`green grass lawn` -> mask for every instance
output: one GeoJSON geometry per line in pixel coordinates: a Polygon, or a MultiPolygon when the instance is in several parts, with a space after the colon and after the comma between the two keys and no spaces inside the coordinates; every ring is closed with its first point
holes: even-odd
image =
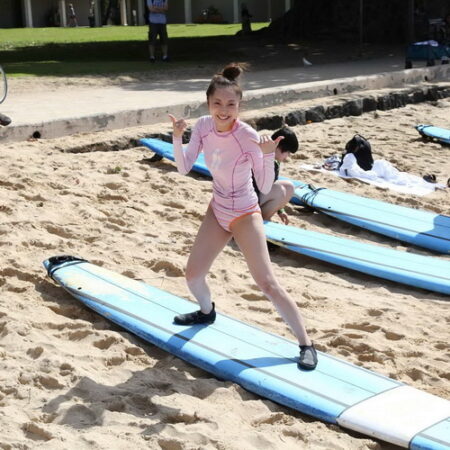
{"type": "MultiPolygon", "coordinates": [[[[59,76],[137,72],[149,70],[147,43],[148,27],[130,27],[115,26],[96,28],[36,28],[0,29],[0,63],[10,76],[41,76],[46,75],[59,76]]],[[[239,57],[239,40],[235,35],[241,28],[241,24],[176,24],[168,26],[170,52],[173,56],[174,62],[171,67],[227,60],[239,57]]],[[[254,31],[269,25],[267,23],[256,23],[251,25],[254,31]]],[[[166,70],[159,66],[151,70],[166,70]]]]}

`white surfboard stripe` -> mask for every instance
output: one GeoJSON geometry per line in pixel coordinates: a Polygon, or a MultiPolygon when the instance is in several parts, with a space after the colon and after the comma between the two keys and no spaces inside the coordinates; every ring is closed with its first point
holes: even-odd
{"type": "Polygon", "coordinates": [[[400,386],[363,401],[345,410],[337,420],[339,425],[407,448],[414,437],[426,429],[450,417],[450,401],[444,399],[408,386],[400,386]]]}

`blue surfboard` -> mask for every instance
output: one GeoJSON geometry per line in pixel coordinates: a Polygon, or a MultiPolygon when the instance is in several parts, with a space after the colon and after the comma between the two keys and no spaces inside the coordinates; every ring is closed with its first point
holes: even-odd
{"type": "MultiPolygon", "coordinates": [[[[314,232],[271,222],[265,222],[265,231],[267,239],[294,252],[374,276],[412,286],[450,295],[450,262],[436,258],[409,253],[370,244],[361,243],[348,239],[340,238],[322,233],[314,232]]],[[[204,164],[203,154],[200,154],[194,165],[195,170],[205,175],[209,175],[209,171],[204,164]]],[[[168,149],[163,148],[164,155],[173,158],[172,147],[168,143],[168,149]]]]}
{"type": "Polygon", "coordinates": [[[450,144],[450,130],[442,128],[429,125],[420,124],[415,127],[421,136],[429,138],[446,144],[450,144]]]}
{"type": "Polygon", "coordinates": [[[309,205],[317,210],[335,218],[392,238],[441,253],[450,254],[450,217],[445,215],[430,212],[396,205],[351,194],[328,189],[316,188],[308,185],[295,188],[294,197],[299,203],[309,205]]]}
{"type": "Polygon", "coordinates": [[[291,251],[317,259],[381,278],[408,285],[450,295],[450,262],[436,258],[409,253],[370,244],[305,230],[299,228],[271,222],[264,222],[265,232],[268,240],[291,251]]]}
{"type": "Polygon", "coordinates": [[[219,313],[213,325],[178,326],[173,323],[173,316],[197,309],[193,303],[164,291],[77,258],[64,256],[49,258],[43,264],[52,279],[78,300],[101,315],[147,341],[216,376],[239,384],[248,390],[278,403],[325,421],[398,445],[415,449],[444,450],[450,447],[450,402],[376,373],[320,352],[318,366],[314,371],[302,371],[297,368],[298,345],[293,342],[219,313]]]}
{"type": "MultiPolygon", "coordinates": [[[[363,197],[323,188],[317,188],[297,180],[291,180],[296,188],[291,203],[307,205],[319,211],[343,221],[395,239],[442,253],[450,254],[450,216],[405,207],[363,197]]],[[[174,161],[173,149],[172,145],[157,139],[140,139],[141,143],[162,157],[174,161]]],[[[211,176],[204,160],[202,152],[193,166],[193,170],[207,176],[211,176]]],[[[288,179],[283,176],[279,179],[288,179]]]]}

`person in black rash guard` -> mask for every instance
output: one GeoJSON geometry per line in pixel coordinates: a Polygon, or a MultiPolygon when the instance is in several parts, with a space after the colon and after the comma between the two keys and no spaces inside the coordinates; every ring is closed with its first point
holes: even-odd
{"type": "Polygon", "coordinates": [[[287,160],[290,155],[296,153],[299,147],[298,139],[293,131],[287,127],[283,127],[274,133],[270,138],[274,140],[281,136],[283,138],[279,143],[275,151],[275,157],[274,166],[275,176],[273,186],[269,193],[263,195],[259,190],[253,178],[253,185],[256,193],[257,193],[262,214],[264,220],[270,220],[276,212],[285,225],[289,224],[289,219],[283,207],[289,202],[293,195],[294,191],[294,186],[290,180],[278,180],[281,163],[287,160]]]}

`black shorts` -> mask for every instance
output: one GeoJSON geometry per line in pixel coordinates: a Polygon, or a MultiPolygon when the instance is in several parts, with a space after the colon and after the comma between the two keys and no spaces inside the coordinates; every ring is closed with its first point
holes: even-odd
{"type": "Polygon", "coordinates": [[[150,23],[149,26],[149,31],[148,35],[149,39],[149,43],[152,45],[156,45],[156,43],[158,35],[159,35],[161,45],[166,45],[168,40],[167,29],[167,28],[166,24],[154,23],[150,23]]]}

